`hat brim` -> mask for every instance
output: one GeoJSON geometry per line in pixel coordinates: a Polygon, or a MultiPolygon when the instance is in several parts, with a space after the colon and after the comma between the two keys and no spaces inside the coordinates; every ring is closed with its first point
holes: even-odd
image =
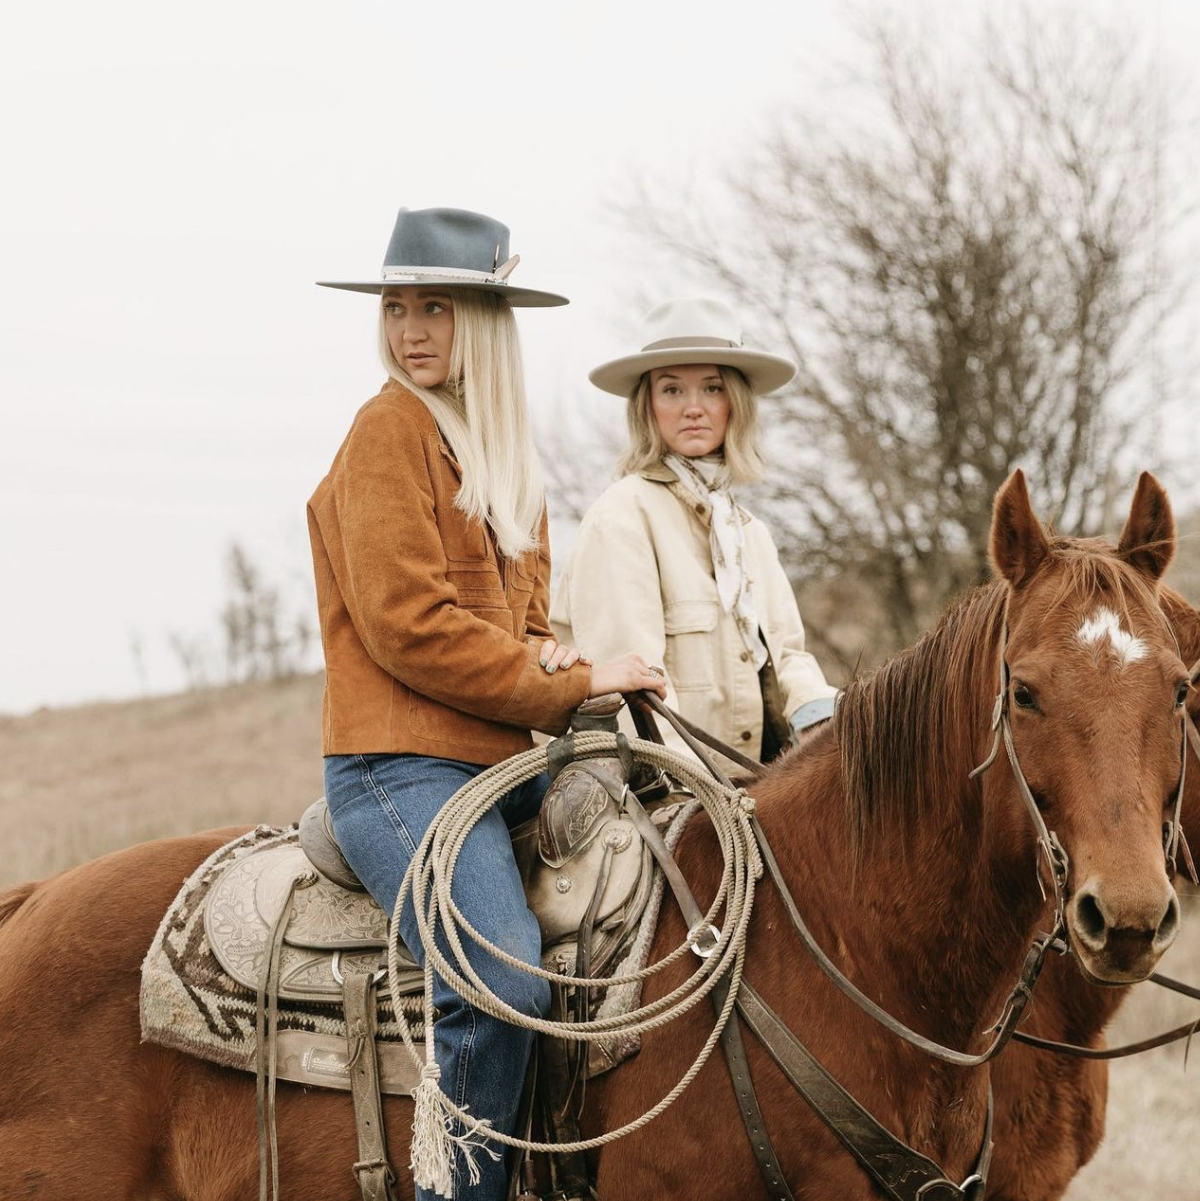
{"type": "Polygon", "coordinates": [[[568,304],[569,300],[561,295],[539,290],[512,286],[504,282],[468,281],[458,278],[424,275],[417,277],[357,282],[316,281],[318,286],[371,294],[381,294],[385,289],[402,286],[419,285],[450,288],[465,288],[501,294],[511,307],[555,307],[568,304]]]}
{"type": "Polygon", "coordinates": [[[597,387],[612,394],[628,398],[644,373],[658,367],[711,364],[736,368],[744,374],[754,395],[764,395],[783,387],[795,377],[796,367],[791,361],[782,357],[739,347],[700,346],[683,348],[665,348],[622,357],[602,364],[589,372],[589,380],[597,387]]]}

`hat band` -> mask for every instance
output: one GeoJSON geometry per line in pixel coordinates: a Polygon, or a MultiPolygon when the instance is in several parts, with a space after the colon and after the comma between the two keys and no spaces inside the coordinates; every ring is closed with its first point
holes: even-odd
{"type": "Polygon", "coordinates": [[[382,277],[384,282],[414,277],[423,278],[449,278],[469,280],[494,284],[507,284],[507,281],[490,272],[465,269],[391,266],[382,267],[382,277]]]}
{"type": "Polygon", "coordinates": [[[699,347],[720,348],[736,348],[742,343],[719,337],[699,336],[683,336],[663,339],[648,344],[643,347],[643,353],[663,349],[687,349],[699,347]]]}

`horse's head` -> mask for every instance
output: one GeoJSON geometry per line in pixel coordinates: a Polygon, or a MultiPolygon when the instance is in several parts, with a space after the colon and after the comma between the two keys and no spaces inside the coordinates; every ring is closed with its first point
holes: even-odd
{"type": "MultiPolygon", "coordinates": [[[[1070,862],[1064,885],[1064,919],[1072,948],[1086,974],[1100,983],[1127,983],[1146,977],[1177,934],[1179,905],[1165,866],[1164,827],[1174,816],[1182,762],[1183,706],[1188,696],[1188,676],[1159,601],[1158,582],[1175,550],[1174,522],[1166,493],[1150,474],[1141,475],[1126,526],[1116,549],[1100,541],[1048,537],[1032,511],[1023,475],[1018,470],[997,494],[991,536],[992,561],[1008,584],[1005,711],[1019,763],[1046,826],[1056,835],[1070,862]]],[[[1018,789],[1016,768],[1002,774],[1005,788],[1018,789]]]]}

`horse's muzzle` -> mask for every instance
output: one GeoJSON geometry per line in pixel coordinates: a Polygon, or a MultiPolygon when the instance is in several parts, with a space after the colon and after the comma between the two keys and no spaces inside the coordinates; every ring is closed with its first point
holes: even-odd
{"type": "Polygon", "coordinates": [[[1146,978],[1175,939],[1179,931],[1180,907],[1174,888],[1164,879],[1162,889],[1132,897],[1106,892],[1101,884],[1088,881],[1075,893],[1068,908],[1068,921],[1072,942],[1084,971],[1099,983],[1118,984],[1133,983],[1146,978]]]}

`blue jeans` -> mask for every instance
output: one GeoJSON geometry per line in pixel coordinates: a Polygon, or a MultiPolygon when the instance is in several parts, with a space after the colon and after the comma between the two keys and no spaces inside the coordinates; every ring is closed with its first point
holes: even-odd
{"type": "MultiPolygon", "coordinates": [[[[403,875],[426,831],[447,800],[485,768],[463,762],[415,755],[368,754],[325,757],[326,797],[338,842],[350,866],[387,914],[392,914],[403,875]]],[[[537,921],[528,909],[508,830],[536,814],[550,780],[544,773],[513,790],[488,811],[465,839],[455,871],[452,896],[466,918],[484,938],[531,965],[540,964],[541,940],[537,921]]],[[[490,1119],[495,1129],[512,1135],[517,1120],[521,1089],[532,1044],[532,1032],[510,1025],[474,1008],[436,976],[433,1002],[442,1015],[434,1025],[435,1052],[444,1093],[475,1117],[490,1119]]],[[[486,985],[511,1007],[531,1016],[545,1017],[551,1002],[548,982],[503,965],[466,935],[461,938],[470,962],[486,985]]],[[[504,1201],[507,1189],[506,1164],[481,1151],[475,1156],[483,1177],[477,1187],[468,1187],[465,1166],[461,1164],[454,1197],[468,1201],[504,1201]]],[[[400,918],[400,936],[419,964],[425,961],[410,896],[400,918]]],[[[435,1195],[418,1188],[417,1201],[431,1201],[435,1195]]],[[[492,1143],[490,1149],[505,1152],[503,1145],[492,1143]]]]}

